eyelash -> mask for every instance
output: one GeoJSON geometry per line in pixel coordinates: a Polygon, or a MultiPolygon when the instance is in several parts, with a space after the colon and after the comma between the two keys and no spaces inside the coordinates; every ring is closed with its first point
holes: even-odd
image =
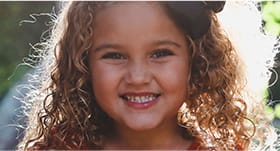
{"type": "Polygon", "coordinates": [[[126,59],[126,57],[119,53],[115,52],[109,52],[111,53],[107,53],[101,57],[104,59],[126,59]]]}
{"type": "Polygon", "coordinates": [[[151,56],[153,58],[159,58],[169,56],[174,55],[172,51],[168,49],[158,49],[156,50],[155,50],[151,56]]]}
{"type": "MultiPolygon", "coordinates": [[[[167,49],[158,49],[154,51],[151,56],[153,58],[159,58],[173,55],[173,52],[171,50],[167,49]]],[[[126,59],[126,57],[120,53],[114,52],[110,52],[105,54],[101,57],[104,59],[126,59]]]]}

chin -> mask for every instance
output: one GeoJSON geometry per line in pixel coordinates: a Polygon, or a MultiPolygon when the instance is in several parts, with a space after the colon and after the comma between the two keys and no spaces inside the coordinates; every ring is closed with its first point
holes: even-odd
{"type": "Polygon", "coordinates": [[[146,131],[154,129],[158,127],[159,125],[159,124],[153,121],[154,122],[137,122],[133,121],[135,122],[129,124],[128,122],[126,125],[126,126],[130,129],[134,131],[146,131]]]}

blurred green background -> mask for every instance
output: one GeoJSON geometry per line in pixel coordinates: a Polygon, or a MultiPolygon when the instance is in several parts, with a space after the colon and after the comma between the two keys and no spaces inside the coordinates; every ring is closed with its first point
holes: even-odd
{"type": "Polygon", "coordinates": [[[39,2],[23,2],[25,1],[18,2],[0,1],[0,101],[9,90],[9,89],[15,82],[21,78],[28,69],[28,66],[17,66],[23,62],[23,58],[28,56],[32,51],[30,44],[34,45],[38,42],[42,33],[48,29],[47,25],[50,18],[46,15],[36,16],[36,14],[49,13],[54,9],[55,2],[38,1],[39,2]],[[32,16],[36,17],[35,21],[32,16]]]}
{"type": "Polygon", "coordinates": [[[265,22],[265,29],[268,33],[280,36],[280,1],[264,1],[266,2],[262,2],[262,17],[265,22]]]}
{"type": "MultiPolygon", "coordinates": [[[[9,118],[8,112],[1,112],[1,107],[5,105],[3,100],[8,100],[5,98],[10,98],[14,95],[6,95],[13,91],[11,88],[15,86],[18,81],[31,69],[25,65],[19,65],[23,63],[23,59],[33,52],[31,45],[34,45],[40,41],[42,34],[49,29],[48,25],[51,18],[46,13],[54,12],[58,7],[59,2],[51,1],[18,1],[20,2],[12,1],[0,1],[0,132],[0,149],[14,149],[16,142],[15,140],[18,139],[18,132],[8,139],[3,132],[6,132],[7,135],[12,136],[5,127],[6,126],[1,127],[1,119],[6,116],[9,118]],[[6,142],[12,142],[9,144],[6,142]]],[[[262,12],[263,19],[266,32],[280,36],[280,1],[267,1],[258,3],[262,12]]],[[[279,123],[274,124],[280,126],[279,117],[280,119],[280,103],[278,103],[280,99],[280,80],[275,85],[271,87],[269,92],[273,93],[273,97],[270,95],[268,99],[268,111],[275,117],[274,120],[279,123]]],[[[280,64],[274,66],[274,70],[280,73],[280,64]]],[[[5,109],[10,108],[10,113],[15,111],[7,105],[6,105],[5,109]]],[[[279,62],[280,60],[279,53],[275,58],[279,62]]]]}
{"type": "Polygon", "coordinates": [[[268,88],[269,92],[268,96],[268,100],[267,104],[268,104],[267,108],[267,112],[271,112],[274,117],[274,125],[280,129],[280,80],[275,78],[277,78],[277,76],[274,74],[278,74],[279,79],[280,71],[280,52],[279,54],[280,48],[280,43],[279,39],[280,33],[280,1],[265,1],[260,3],[261,4],[262,16],[264,23],[265,31],[269,34],[274,35],[278,37],[278,48],[277,53],[274,59],[275,59],[275,63],[273,68],[271,68],[275,71],[272,75],[270,81],[269,79],[269,83],[273,83],[276,79],[277,80],[275,84],[268,88]]]}
{"type": "Polygon", "coordinates": [[[59,3],[52,1],[17,1],[0,1],[0,150],[15,150],[19,140],[22,138],[24,128],[23,126],[26,120],[22,113],[22,103],[16,98],[22,98],[26,90],[20,88],[20,93],[17,88],[20,83],[26,83],[24,74],[31,71],[27,65],[22,65],[24,58],[33,53],[31,45],[34,45],[40,41],[42,34],[49,29],[48,25],[50,20],[48,13],[54,12],[56,7],[55,6],[59,3]]]}

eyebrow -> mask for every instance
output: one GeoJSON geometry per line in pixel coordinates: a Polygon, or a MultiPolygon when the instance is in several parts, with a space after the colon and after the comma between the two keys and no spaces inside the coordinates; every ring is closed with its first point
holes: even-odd
{"type": "Polygon", "coordinates": [[[154,44],[157,45],[173,45],[179,48],[182,47],[180,44],[171,40],[157,40],[159,41],[155,41],[154,44]]]}
{"type": "MultiPolygon", "coordinates": [[[[122,48],[121,45],[117,44],[109,43],[105,44],[107,43],[103,44],[94,49],[95,52],[99,51],[103,49],[118,49],[122,48]]],[[[173,45],[179,48],[182,47],[180,44],[171,40],[158,40],[154,42],[153,41],[153,45],[173,45]]]]}
{"type": "Polygon", "coordinates": [[[121,48],[121,46],[117,44],[113,44],[107,43],[108,44],[103,44],[94,49],[95,52],[99,51],[103,49],[114,48],[112,49],[117,49],[121,48]]]}

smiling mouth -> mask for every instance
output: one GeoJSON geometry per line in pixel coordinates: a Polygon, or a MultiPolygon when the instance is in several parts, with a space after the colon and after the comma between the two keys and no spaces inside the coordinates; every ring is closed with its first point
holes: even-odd
{"type": "Polygon", "coordinates": [[[152,95],[139,96],[125,95],[119,96],[126,101],[136,103],[145,103],[150,102],[156,99],[161,95],[159,94],[150,94],[152,95]]]}

